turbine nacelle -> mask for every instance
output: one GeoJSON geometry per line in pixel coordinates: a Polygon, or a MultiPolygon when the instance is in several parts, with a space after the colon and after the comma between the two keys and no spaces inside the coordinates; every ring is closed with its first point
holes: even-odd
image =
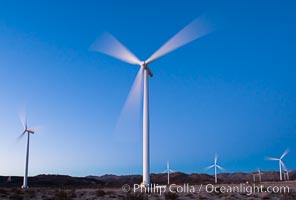
{"type": "Polygon", "coordinates": [[[26,132],[30,134],[30,133],[33,134],[34,134],[34,131],[32,129],[28,129],[28,128],[24,131],[26,132]]]}
{"type": "Polygon", "coordinates": [[[144,70],[148,70],[147,71],[150,77],[153,77],[153,73],[152,72],[148,66],[148,64],[144,61],[142,62],[141,62],[140,66],[143,67],[144,70]]]}

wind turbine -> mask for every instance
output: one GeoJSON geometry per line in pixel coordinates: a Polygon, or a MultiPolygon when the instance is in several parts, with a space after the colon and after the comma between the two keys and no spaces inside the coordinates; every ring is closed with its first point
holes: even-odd
{"type": "Polygon", "coordinates": [[[26,117],[24,116],[25,117],[21,117],[21,122],[24,130],[20,136],[19,137],[20,140],[27,132],[27,143],[26,152],[25,169],[23,183],[22,188],[27,189],[28,187],[28,172],[29,156],[29,146],[30,138],[30,134],[34,134],[35,133],[33,129],[32,128],[28,128],[27,123],[26,117]]]}
{"type": "Polygon", "coordinates": [[[265,173],[262,173],[259,168],[258,169],[259,182],[261,182],[262,178],[261,180],[261,175],[265,173]]]}
{"type": "Polygon", "coordinates": [[[284,170],[284,180],[289,180],[289,173],[293,170],[284,170]]]}
{"type": "Polygon", "coordinates": [[[258,176],[259,180],[260,183],[261,181],[261,175],[263,174],[260,170],[259,168],[257,169],[258,173],[256,173],[252,174],[253,178],[253,182],[256,182],[256,176],[258,176]]]}
{"type": "Polygon", "coordinates": [[[206,21],[202,18],[197,18],[185,27],[170,39],[145,61],[141,61],[113,36],[107,32],[93,44],[90,49],[110,56],[120,60],[127,63],[140,66],[138,73],[135,79],[137,84],[143,85],[143,87],[135,87],[141,89],[137,93],[143,92],[143,122],[142,126],[143,130],[143,181],[141,185],[145,187],[150,186],[150,146],[149,142],[150,138],[149,133],[150,129],[149,116],[149,97],[148,78],[153,76],[152,70],[147,66],[159,58],[201,37],[206,35],[213,30],[206,21]]]}
{"type": "Polygon", "coordinates": [[[257,181],[256,180],[256,175],[258,174],[252,174],[253,178],[253,182],[257,181]]]}
{"type": "Polygon", "coordinates": [[[168,186],[170,182],[170,177],[169,179],[170,173],[174,173],[174,171],[170,169],[169,161],[168,163],[167,161],[167,166],[166,170],[161,173],[167,173],[168,182],[168,186]]]}
{"type": "Polygon", "coordinates": [[[288,170],[288,169],[284,163],[281,164],[283,164],[283,168],[284,172],[283,171],[284,176],[284,180],[289,180],[289,172],[293,171],[292,170],[288,170]]]}
{"type": "Polygon", "coordinates": [[[214,160],[214,164],[210,166],[206,167],[206,170],[208,170],[212,168],[214,168],[215,182],[216,184],[217,182],[217,168],[221,170],[222,172],[224,169],[222,167],[217,164],[218,156],[219,155],[215,155],[214,160]]]}
{"type": "Polygon", "coordinates": [[[283,154],[282,154],[280,158],[278,158],[268,157],[267,160],[270,160],[279,161],[279,165],[280,177],[280,181],[282,181],[282,167],[285,167],[285,165],[282,160],[288,153],[290,151],[288,150],[289,149],[285,150],[283,154]]]}

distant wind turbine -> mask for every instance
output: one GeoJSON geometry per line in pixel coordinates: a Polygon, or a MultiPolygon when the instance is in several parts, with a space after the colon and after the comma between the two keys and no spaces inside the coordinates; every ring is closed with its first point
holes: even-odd
{"type": "Polygon", "coordinates": [[[170,165],[168,161],[167,163],[167,167],[166,170],[161,173],[167,173],[168,185],[170,184],[170,173],[172,173],[176,172],[170,169],[170,165]]]}
{"type": "Polygon", "coordinates": [[[289,173],[293,170],[288,170],[288,169],[284,163],[283,162],[283,167],[284,173],[283,171],[284,176],[284,180],[289,180],[289,173]]]}
{"type": "MultiPolygon", "coordinates": [[[[152,72],[148,65],[159,58],[209,33],[213,30],[205,20],[201,18],[197,18],[185,27],[170,39],[145,61],[141,61],[122,44],[114,37],[108,33],[105,34],[93,44],[90,48],[91,50],[100,52],[120,60],[127,63],[140,66],[138,73],[135,79],[138,85],[137,89],[136,94],[142,93],[143,89],[143,155],[143,181],[141,185],[146,187],[150,185],[150,146],[149,142],[150,138],[149,133],[150,129],[149,112],[149,106],[148,83],[148,78],[153,76],[152,72]]],[[[145,48],[145,44],[143,47],[145,48]]]]}
{"type": "Polygon", "coordinates": [[[256,180],[256,175],[258,174],[252,174],[253,180],[254,183],[256,180]]]}
{"type": "Polygon", "coordinates": [[[263,174],[260,170],[259,168],[257,169],[258,173],[256,173],[252,174],[253,178],[253,182],[256,182],[256,177],[257,175],[260,183],[261,181],[261,175],[263,174]]]}
{"type": "Polygon", "coordinates": [[[289,180],[289,173],[293,170],[285,170],[284,173],[284,180],[289,180]]]}
{"type": "Polygon", "coordinates": [[[279,163],[279,170],[280,176],[280,180],[281,182],[283,178],[282,177],[282,168],[286,166],[285,165],[282,160],[288,153],[290,151],[288,150],[289,149],[285,150],[283,154],[282,154],[280,158],[267,157],[267,161],[268,160],[278,161],[279,163]]]}
{"type": "Polygon", "coordinates": [[[21,117],[21,122],[24,130],[20,136],[19,137],[20,140],[27,132],[27,143],[26,152],[25,167],[25,171],[24,175],[22,188],[27,189],[28,187],[28,173],[29,157],[29,148],[30,138],[30,134],[34,134],[35,133],[33,129],[32,128],[28,128],[27,123],[26,115],[22,116],[21,117]]]}
{"type": "Polygon", "coordinates": [[[261,175],[265,173],[262,173],[259,168],[258,168],[257,172],[258,170],[259,182],[261,182],[262,178],[261,180],[261,175]]]}
{"type": "Polygon", "coordinates": [[[206,170],[208,170],[212,168],[214,168],[215,182],[216,184],[217,182],[217,168],[221,170],[222,172],[224,169],[222,167],[217,164],[218,156],[219,155],[215,155],[214,160],[214,164],[210,166],[206,167],[206,170]]]}

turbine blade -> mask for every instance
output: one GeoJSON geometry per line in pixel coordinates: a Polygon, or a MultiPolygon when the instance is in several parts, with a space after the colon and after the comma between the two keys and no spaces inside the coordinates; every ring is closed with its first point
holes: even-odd
{"type": "Polygon", "coordinates": [[[289,152],[289,150],[287,148],[280,158],[281,159],[283,159],[289,152]]]}
{"type": "Polygon", "coordinates": [[[214,158],[214,163],[216,164],[218,159],[218,155],[216,154],[214,158]]]}
{"type": "Polygon", "coordinates": [[[136,64],[140,65],[141,63],[141,61],[131,52],[121,43],[112,35],[109,33],[104,33],[95,41],[93,45],[91,45],[90,50],[99,52],[110,56],[118,59],[124,62],[126,62],[130,64],[136,64]]]}
{"type": "Polygon", "coordinates": [[[139,134],[134,134],[140,132],[140,128],[141,128],[140,124],[141,115],[140,117],[141,110],[143,91],[143,68],[142,66],[139,70],[127,97],[116,124],[114,132],[116,137],[121,140],[135,140],[139,134]]]}
{"type": "Polygon", "coordinates": [[[17,142],[20,141],[25,134],[26,132],[26,130],[22,132],[22,134],[17,137],[17,142]]]}
{"type": "Polygon", "coordinates": [[[287,167],[286,166],[282,160],[280,160],[280,162],[284,170],[284,171],[288,171],[287,167]]]}
{"type": "Polygon", "coordinates": [[[31,130],[35,132],[39,132],[45,127],[41,126],[33,126],[35,127],[30,127],[30,131],[31,130]]]}
{"type": "Polygon", "coordinates": [[[226,170],[222,167],[218,165],[215,166],[222,171],[224,171],[226,170]]]}
{"type": "Polygon", "coordinates": [[[267,156],[266,160],[271,160],[278,161],[279,159],[278,158],[268,157],[267,156]]]}
{"type": "Polygon", "coordinates": [[[27,128],[27,123],[26,114],[27,113],[23,112],[19,114],[19,116],[23,129],[26,130],[27,128]]]}
{"type": "Polygon", "coordinates": [[[205,170],[208,170],[214,167],[216,165],[213,165],[206,167],[205,170]]]}
{"type": "Polygon", "coordinates": [[[146,63],[148,64],[161,57],[185,45],[201,37],[206,35],[214,30],[214,29],[205,19],[205,17],[200,17],[194,20],[175,35],[156,51],[151,57],[147,59],[146,63]]]}

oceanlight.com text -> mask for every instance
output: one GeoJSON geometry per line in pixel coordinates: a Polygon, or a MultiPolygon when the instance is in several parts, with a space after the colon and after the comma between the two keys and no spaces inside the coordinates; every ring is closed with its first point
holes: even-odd
{"type": "Polygon", "coordinates": [[[207,184],[191,185],[186,183],[182,185],[173,184],[169,185],[150,184],[149,187],[143,187],[139,184],[135,184],[131,187],[125,184],[122,191],[127,192],[130,190],[135,193],[137,192],[144,193],[153,193],[161,195],[167,192],[176,193],[199,193],[203,192],[208,193],[214,193],[218,194],[220,193],[224,194],[229,193],[236,193],[245,194],[249,196],[255,193],[266,193],[283,194],[291,192],[289,186],[278,186],[274,185],[266,186],[268,185],[245,184],[244,183],[238,184],[232,184],[226,185],[228,184],[219,185],[207,184]],[[128,188],[128,190],[125,189],[128,188]]]}

